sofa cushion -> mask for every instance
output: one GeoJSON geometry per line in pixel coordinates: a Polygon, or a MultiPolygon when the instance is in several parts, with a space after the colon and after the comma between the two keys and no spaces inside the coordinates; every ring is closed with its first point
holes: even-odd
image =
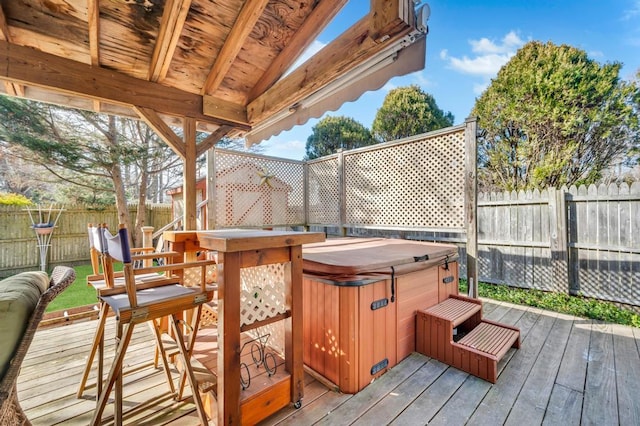
{"type": "Polygon", "coordinates": [[[45,272],[34,271],[21,273],[0,281],[0,343],[0,377],[3,377],[8,367],[9,362],[15,351],[27,326],[29,319],[35,308],[42,293],[49,287],[49,277],[45,272]]]}

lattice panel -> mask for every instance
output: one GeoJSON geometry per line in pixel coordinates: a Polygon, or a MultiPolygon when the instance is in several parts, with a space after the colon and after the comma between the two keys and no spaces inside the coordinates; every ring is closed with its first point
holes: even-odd
{"type": "Polygon", "coordinates": [[[339,215],[340,208],[339,197],[338,161],[337,157],[332,157],[322,161],[313,162],[308,164],[308,178],[309,192],[308,199],[309,223],[316,224],[328,224],[332,225],[339,224],[340,220],[339,215]]]}
{"type": "Polygon", "coordinates": [[[216,187],[216,225],[220,227],[241,226],[283,226],[304,224],[304,166],[302,162],[215,149],[216,187]]]}
{"type": "Polygon", "coordinates": [[[345,153],[346,221],[347,225],[405,227],[464,228],[464,208],[465,156],[464,128],[458,132],[435,136],[425,140],[391,146],[380,149],[361,151],[351,154],[345,153]]]}
{"type": "MultiPolygon", "coordinates": [[[[191,287],[200,286],[202,269],[201,267],[194,267],[190,268],[184,268],[184,286],[191,287]]],[[[206,279],[206,283],[209,284],[215,283],[217,279],[217,269],[216,265],[210,265],[205,268],[206,279]]]]}
{"type": "Polygon", "coordinates": [[[248,325],[286,312],[284,282],[285,264],[271,264],[269,265],[241,269],[241,325],[248,325]]]}

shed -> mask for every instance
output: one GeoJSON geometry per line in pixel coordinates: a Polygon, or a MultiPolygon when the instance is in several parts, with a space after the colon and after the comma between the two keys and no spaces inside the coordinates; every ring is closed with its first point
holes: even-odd
{"type": "MultiPolygon", "coordinates": [[[[288,204],[288,195],[291,190],[290,185],[273,175],[266,169],[261,168],[253,163],[246,162],[235,165],[217,172],[215,178],[216,205],[215,210],[217,225],[222,227],[239,226],[252,226],[261,227],[267,225],[278,225],[286,222],[288,204]]],[[[166,191],[171,197],[172,210],[174,218],[182,216],[184,209],[183,187],[179,186],[166,191]]],[[[198,204],[206,198],[206,179],[202,178],[196,181],[196,200],[198,204]]],[[[206,209],[201,209],[201,214],[197,215],[199,221],[206,221],[206,209]]]]}

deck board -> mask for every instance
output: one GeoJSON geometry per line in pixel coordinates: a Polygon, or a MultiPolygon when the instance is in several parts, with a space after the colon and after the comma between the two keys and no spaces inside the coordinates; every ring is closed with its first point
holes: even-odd
{"type": "Polygon", "coordinates": [[[418,370],[384,397],[353,424],[366,426],[373,424],[384,424],[389,423],[409,407],[424,391],[425,386],[429,386],[439,378],[447,368],[447,365],[433,359],[428,362],[424,363],[418,370]]]}
{"type": "Polygon", "coordinates": [[[540,424],[543,420],[548,403],[570,333],[573,321],[571,317],[558,315],[541,351],[538,356],[522,388],[507,420],[506,425],[520,425],[526,423],[540,424]]]}
{"type": "Polygon", "coordinates": [[[584,402],[582,416],[582,423],[599,425],[612,424],[619,424],[617,407],[618,403],[615,372],[614,350],[611,324],[593,321],[592,326],[587,372],[584,395],[584,402]]]}
{"type": "Polygon", "coordinates": [[[630,328],[614,324],[612,325],[616,374],[616,379],[618,399],[618,407],[620,424],[640,424],[640,405],[637,401],[640,394],[640,383],[638,370],[633,370],[634,366],[640,365],[640,356],[636,342],[632,331],[630,328]]]}
{"type": "MultiPolygon", "coordinates": [[[[510,349],[499,365],[498,382],[494,385],[422,355],[415,353],[355,395],[342,394],[330,390],[309,375],[305,375],[305,395],[302,408],[287,407],[264,421],[262,425],[354,424],[358,425],[379,424],[491,425],[507,423],[532,425],[539,424],[640,424],[640,381],[636,380],[640,365],[640,329],[601,323],[507,303],[485,301],[484,317],[521,328],[521,344],[520,350],[510,349]]],[[[38,331],[23,366],[18,385],[21,404],[34,425],[72,425],[87,424],[95,406],[95,366],[85,398],[77,399],[75,395],[96,323],[88,321],[38,331]]],[[[163,372],[152,367],[153,346],[151,334],[147,326],[138,326],[126,361],[128,373],[125,378],[125,425],[193,426],[199,423],[191,400],[176,402],[169,395],[163,372]]],[[[114,347],[113,323],[108,322],[105,355],[111,358],[114,347]]],[[[105,418],[113,411],[113,405],[108,403],[105,418]]]]}

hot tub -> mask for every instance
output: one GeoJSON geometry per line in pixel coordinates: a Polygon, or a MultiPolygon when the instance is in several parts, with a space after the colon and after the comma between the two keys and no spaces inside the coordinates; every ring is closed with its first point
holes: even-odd
{"type": "Polygon", "coordinates": [[[414,351],[416,339],[415,329],[416,311],[436,304],[458,291],[457,247],[453,245],[380,238],[340,238],[303,246],[303,319],[304,363],[344,393],[356,393],[414,351]]]}

